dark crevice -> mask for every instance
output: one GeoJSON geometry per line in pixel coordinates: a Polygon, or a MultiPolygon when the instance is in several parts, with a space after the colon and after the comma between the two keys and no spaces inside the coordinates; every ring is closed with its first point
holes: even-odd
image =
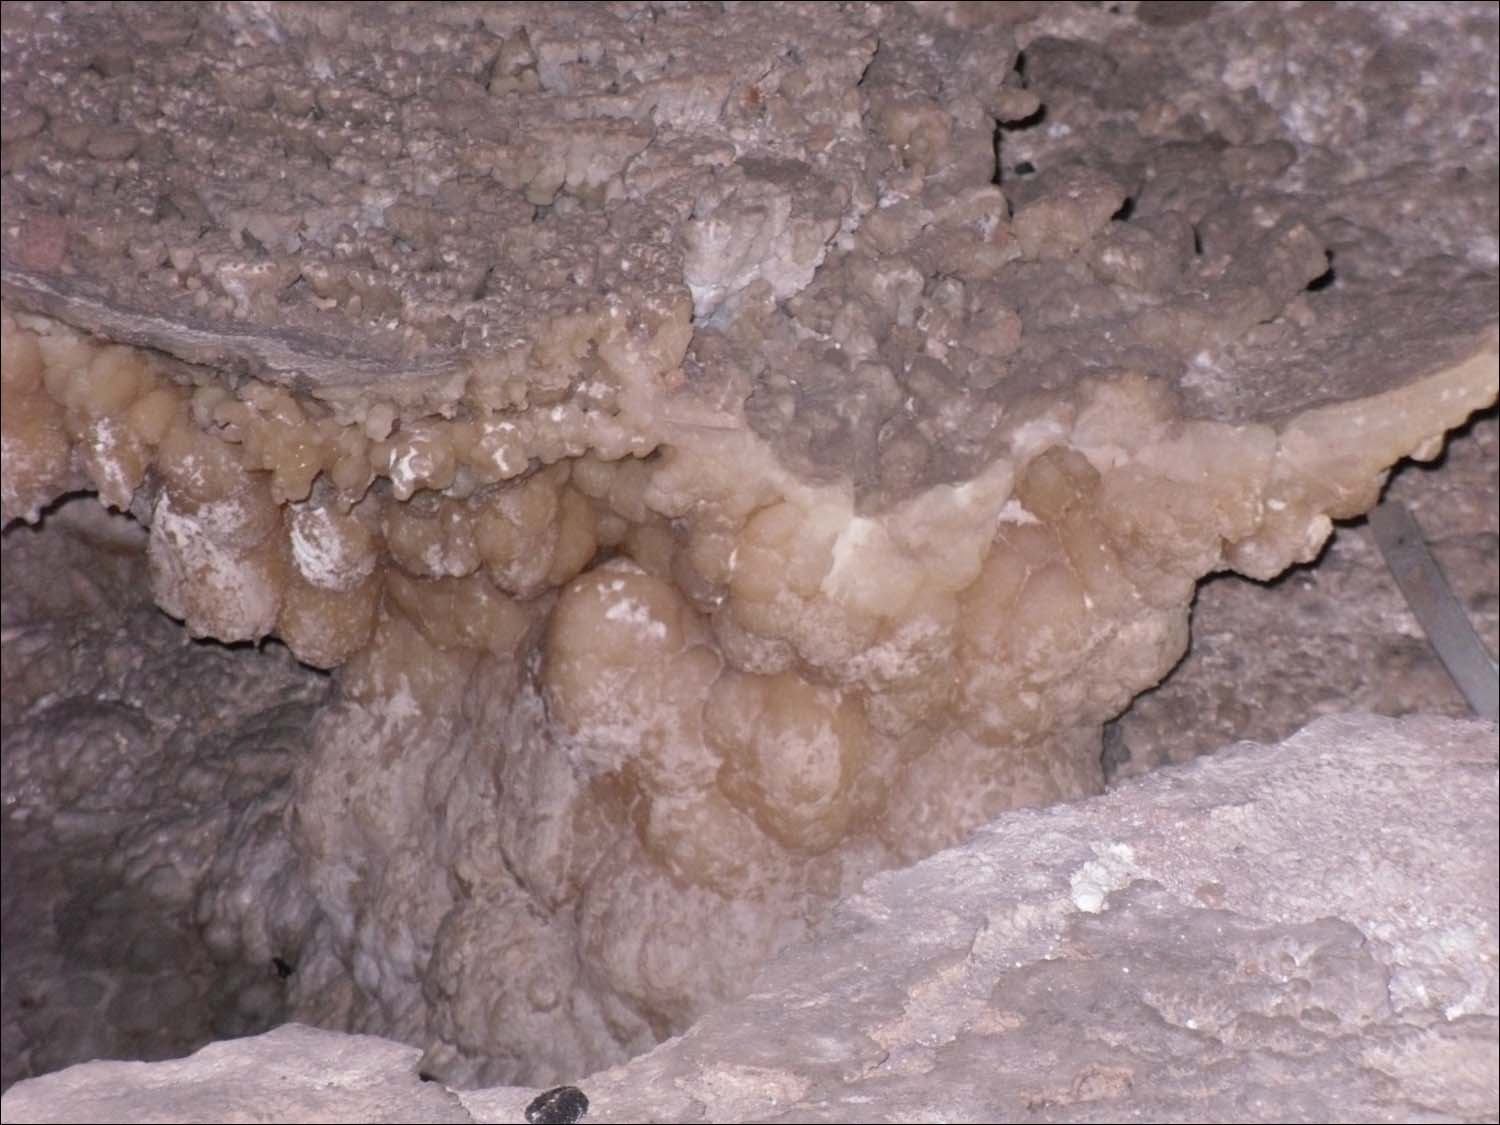
{"type": "Polygon", "coordinates": [[[1002,123],[1001,128],[1008,130],[1017,130],[1031,128],[1043,123],[1046,117],[1047,109],[1046,105],[1041,105],[1034,112],[1023,118],[1002,123]]]}
{"type": "Polygon", "coordinates": [[[1333,251],[1327,251],[1328,265],[1326,270],[1307,284],[1305,288],[1305,292],[1320,292],[1329,288],[1337,282],[1337,276],[1333,261],[1334,255],[1333,251]]]}
{"type": "Polygon", "coordinates": [[[862,88],[865,84],[872,68],[876,60],[879,57],[882,45],[880,40],[877,39],[875,49],[871,54],[869,59],[855,84],[855,88],[862,88]]]}
{"type": "Polygon", "coordinates": [[[495,268],[492,264],[481,277],[470,298],[475,301],[483,301],[489,294],[489,285],[495,268]]]}

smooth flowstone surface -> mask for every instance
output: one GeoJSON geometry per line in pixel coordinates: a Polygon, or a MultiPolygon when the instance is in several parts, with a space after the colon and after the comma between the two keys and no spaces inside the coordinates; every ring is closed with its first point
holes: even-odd
{"type": "MultiPolygon", "coordinates": [[[[962,844],[904,871],[881,875],[840,906],[812,938],[785,951],[757,974],[745,999],[710,1014],[688,1033],[621,1067],[572,1079],[590,1101],[587,1121],[1232,1120],[1340,1121],[1493,1120],[1500,1105],[1500,1064],[1496,1058],[1500,848],[1496,824],[1496,727],[1486,723],[1344,715],[1322,719],[1280,745],[1239,744],[1075,805],[1008,813],[962,844]]],[[[420,1078],[418,1049],[290,1025],[263,1036],[214,1045],[181,1062],[87,1064],[15,1086],[3,1099],[6,1121],[385,1120],[519,1122],[538,1089],[497,1088],[452,1094],[420,1078]]]]}
{"type": "Polygon", "coordinates": [[[1265,580],[1318,556],[1336,520],[1360,517],[1401,458],[1429,459],[1500,387],[1498,14],[1494,5],[251,4],[14,5],[0,31],[1,516],[46,597],[6,573],[6,913],[40,979],[5,996],[6,1079],[92,1051],[158,1054],[289,1019],[416,1044],[427,1072],[455,1087],[548,1081],[625,1062],[742,993],[756,966],[806,933],[868,878],[951,846],[1002,812],[1101,792],[1104,727],[1182,658],[1197,581],[1220,570],[1265,580]],[[129,588],[78,624],[114,661],[58,650],[47,607],[80,618],[40,545],[80,491],[135,521],[129,588]],[[142,592],[201,645],[272,646],[288,695],[276,712],[271,677],[236,695],[233,655],[217,647],[197,690],[157,697],[105,619],[164,645],[142,592]],[[139,1001],[180,963],[163,1005],[182,1019],[146,1024],[139,1001]]]}

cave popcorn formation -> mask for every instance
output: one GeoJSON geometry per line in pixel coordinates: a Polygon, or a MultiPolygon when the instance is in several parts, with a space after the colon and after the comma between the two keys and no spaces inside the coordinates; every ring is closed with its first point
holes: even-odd
{"type": "MultiPolygon", "coordinates": [[[[195,636],[230,642],[275,638],[338,681],[292,782],[280,866],[245,877],[274,907],[210,939],[295,963],[288,1009],[300,1019],[423,1043],[427,1070],[455,1084],[560,1080],[622,1059],[685,1027],[871,872],[932,854],[1006,809],[1100,791],[1100,727],[1184,653],[1195,581],[1226,567],[1262,580],[1316,556],[1336,519],[1364,513],[1398,458],[1436,455],[1443,433],[1495,399],[1494,268],[1467,238],[1487,220],[1485,185],[1444,181],[1452,226],[1425,231],[1423,252],[1370,235],[1438,172],[1395,166],[1353,198],[1316,190],[1337,122],[1300,120],[1273,86],[1205,86],[1147,20],[1112,30],[1079,11],[1070,37],[960,8],[596,9],[581,27],[550,6],[448,7],[426,18],[274,4],[200,12],[90,13],[7,34],[9,100],[41,100],[49,67],[79,77],[73,100],[16,118],[4,173],[3,519],[36,521],[59,496],[84,488],[148,526],[151,595],[195,636]],[[201,138],[187,129],[170,160],[151,112],[179,121],[204,104],[240,115],[246,164],[273,159],[306,173],[235,211],[211,162],[180,178],[201,138]],[[168,94],[177,58],[78,67],[94,21],[117,21],[140,42],[236,39],[245,65],[168,94]],[[91,99],[108,91],[136,123],[97,121],[91,99]],[[100,265],[131,277],[113,290],[77,276],[100,265]],[[96,169],[137,161],[107,194],[96,169]]],[[[1235,16],[1276,37],[1268,16],[1235,16]]]]}

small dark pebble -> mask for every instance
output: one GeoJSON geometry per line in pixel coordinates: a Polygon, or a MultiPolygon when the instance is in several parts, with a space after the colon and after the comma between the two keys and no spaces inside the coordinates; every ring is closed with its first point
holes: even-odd
{"type": "Polygon", "coordinates": [[[536,1097],[525,1109],[525,1120],[532,1125],[573,1125],[585,1115],[589,1107],[589,1100],[581,1090],[573,1086],[560,1086],[548,1090],[536,1097]]]}
{"type": "Polygon", "coordinates": [[[1015,175],[1026,175],[1035,174],[1036,168],[1032,162],[1023,160],[1017,163],[1014,168],[1015,175]]]}

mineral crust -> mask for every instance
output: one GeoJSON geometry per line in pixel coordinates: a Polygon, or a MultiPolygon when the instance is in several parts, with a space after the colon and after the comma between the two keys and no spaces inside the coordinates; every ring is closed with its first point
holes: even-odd
{"type": "MultiPolygon", "coordinates": [[[[196,919],[216,958],[292,965],[284,1004],[297,1019],[421,1043],[427,1070],[455,1084],[558,1080],[617,1061],[688,1025],[871,873],[930,855],[1005,809],[1084,796],[1102,788],[1100,728],[1183,656],[1195,582],[1218,569],[1264,579],[1317,555],[1333,524],[1370,508],[1394,462],[1437,455],[1445,433],[1497,397],[1496,11],[1492,5],[247,4],[7,7],[3,38],[3,519],[36,521],[60,496],[83,489],[146,525],[153,600],[198,638],[284,642],[301,663],[334,672],[335,689],[223,893],[200,899],[196,919]]],[[[46,784],[13,803],[8,749],[6,822],[55,832],[46,784]]]]}

